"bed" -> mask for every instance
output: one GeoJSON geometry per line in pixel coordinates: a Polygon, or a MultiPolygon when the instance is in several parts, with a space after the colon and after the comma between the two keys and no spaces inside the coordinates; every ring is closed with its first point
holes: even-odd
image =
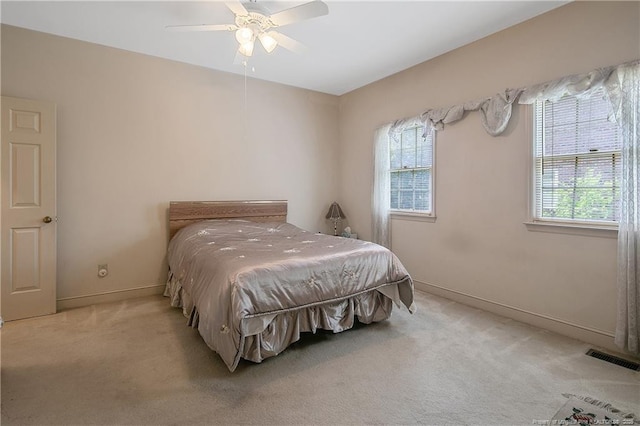
{"type": "Polygon", "coordinates": [[[301,333],[320,329],[338,332],[351,328],[356,320],[365,323],[384,321],[391,316],[393,304],[405,306],[411,313],[415,310],[412,279],[395,255],[385,248],[370,242],[309,232],[286,222],[287,201],[189,202],[170,202],[169,213],[168,279],[164,295],[170,298],[171,305],[182,309],[189,325],[197,328],[205,343],[220,356],[230,371],[234,371],[241,358],[258,363],[281,352],[300,338],[301,333]]]}

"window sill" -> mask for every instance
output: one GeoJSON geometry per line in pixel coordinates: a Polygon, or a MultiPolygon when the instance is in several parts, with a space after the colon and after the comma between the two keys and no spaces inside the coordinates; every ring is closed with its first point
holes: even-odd
{"type": "Polygon", "coordinates": [[[427,222],[432,223],[436,222],[436,216],[428,214],[415,212],[403,211],[391,211],[390,215],[392,219],[408,220],[413,221],[427,222]]]}
{"type": "Polygon", "coordinates": [[[574,235],[608,238],[617,238],[618,230],[616,225],[609,226],[605,225],[585,224],[577,224],[564,222],[538,221],[532,221],[524,223],[528,231],[556,233],[574,235]]]}

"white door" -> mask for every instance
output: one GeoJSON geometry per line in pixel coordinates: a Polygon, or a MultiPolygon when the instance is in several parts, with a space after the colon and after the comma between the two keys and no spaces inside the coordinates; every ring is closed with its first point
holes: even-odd
{"type": "Polygon", "coordinates": [[[0,248],[1,266],[1,307],[0,314],[5,321],[56,313],[56,171],[56,109],[53,103],[5,97],[1,97],[1,160],[0,164],[1,182],[1,244],[0,248]]]}

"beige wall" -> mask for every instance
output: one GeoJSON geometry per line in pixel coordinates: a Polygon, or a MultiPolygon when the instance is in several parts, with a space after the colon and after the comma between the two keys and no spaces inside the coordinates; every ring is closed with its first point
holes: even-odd
{"type": "Polygon", "coordinates": [[[58,298],[63,299],[162,284],[166,281],[167,209],[169,200],[283,199],[289,200],[289,221],[310,230],[330,230],[323,216],[337,192],[338,97],[250,79],[248,83],[248,104],[245,111],[243,77],[124,51],[2,25],[2,95],[48,100],[58,104],[58,298]],[[97,264],[109,263],[110,275],[102,280],[97,277],[97,264]]]}
{"type": "MultiPolygon", "coordinates": [[[[528,312],[535,317],[573,324],[605,336],[612,334],[615,328],[616,296],[616,239],[528,231],[523,223],[528,219],[528,170],[531,146],[529,108],[518,106],[506,134],[495,138],[484,133],[478,113],[471,113],[462,121],[447,127],[436,136],[436,223],[393,219],[392,224],[392,247],[415,279],[421,283],[442,288],[426,287],[447,295],[510,309],[513,314],[528,312]]],[[[392,120],[416,115],[428,108],[443,107],[493,94],[506,88],[520,87],[631,60],[640,57],[640,2],[575,2],[340,97],[340,203],[345,207],[354,230],[367,239],[370,235],[373,129],[392,120]]]]}

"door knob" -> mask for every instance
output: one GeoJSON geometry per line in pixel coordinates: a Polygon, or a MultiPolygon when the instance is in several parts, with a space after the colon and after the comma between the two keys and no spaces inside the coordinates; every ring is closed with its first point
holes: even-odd
{"type": "Polygon", "coordinates": [[[49,223],[52,222],[52,218],[49,216],[45,216],[43,219],[44,224],[45,223],[49,223]]]}

